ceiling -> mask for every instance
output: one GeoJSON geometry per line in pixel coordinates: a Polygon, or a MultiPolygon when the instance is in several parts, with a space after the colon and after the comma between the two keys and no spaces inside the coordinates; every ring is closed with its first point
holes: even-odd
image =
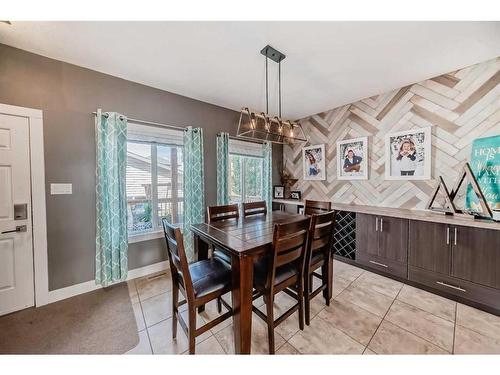
{"type": "MultiPolygon", "coordinates": [[[[0,22],[0,42],[32,52],[217,105],[237,110],[244,106],[265,111],[265,60],[259,51],[268,43],[287,55],[282,64],[283,117],[297,119],[489,59],[500,56],[500,22],[161,22],[15,22],[11,26],[0,22]]],[[[270,62],[270,113],[275,113],[277,106],[277,71],[275,63],[270,62]]]]}

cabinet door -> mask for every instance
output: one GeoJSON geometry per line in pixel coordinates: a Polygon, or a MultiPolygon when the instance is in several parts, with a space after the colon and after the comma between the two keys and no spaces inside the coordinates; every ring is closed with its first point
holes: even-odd
{"type": "Polygon", "coordinates": [[[420,221],[411,220],[409,224],[409,265],[431,271],[449,275],[450,271],[450,229],[448,225],[444,224],[420,221]]]}
{"type": "Polygon", "coordinates": [[[408,225],[408,219],[403,219],[383,216],[379,218],[378,235],[378,256],[379,258],[391,260],[403,263],[407,262],[408,225]]]}
{"type": "Polygon", "coordinates": [[[491,230],[469,227],[455,226],[451,228],[452,232],[451,238],[452,246],[452,276],[476,283],[496,288],[500,288],[500,231],[496,230],[491,230]]]}
{"type": "Polygon", "coordinates": [[[378,233],[376,230],[376,225],[377,216],[366,214],[362,214],[356,213],[356,252],[358,252],[378,256],[378,233]]]}

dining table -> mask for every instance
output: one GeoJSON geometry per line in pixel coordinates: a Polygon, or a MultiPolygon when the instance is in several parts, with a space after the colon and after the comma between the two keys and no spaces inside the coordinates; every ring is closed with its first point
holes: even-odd
{"type": "Polygon", "coordinates": [[[266,256],[271,252],[273,235],[273,229],[276,224],[293,222],[303,219],[303,215],[289,213],[281,211],[274,211],[264,214],[225,220],[209,223],[203,223],[190,225],[194,238],[195,255],[198,260],[208,259],[210,249],[216,248],[231,257],[232,283],[233,328],[234,334],[235,354],[251,354],[253,281],[254,261],[266,256]]]}

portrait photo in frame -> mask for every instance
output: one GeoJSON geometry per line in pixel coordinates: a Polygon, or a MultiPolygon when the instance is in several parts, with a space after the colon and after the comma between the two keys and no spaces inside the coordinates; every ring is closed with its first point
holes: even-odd
{"type": "Polygon", "coordinates": [[[357,138],[337,141],[337,178],[340,180],[364,180],[368,179],[368,137],[357,138]]]}

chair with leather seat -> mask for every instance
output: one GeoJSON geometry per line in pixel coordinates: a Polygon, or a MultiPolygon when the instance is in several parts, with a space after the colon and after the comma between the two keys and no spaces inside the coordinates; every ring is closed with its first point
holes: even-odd
{"type": "Polygon", "coordinates": [[[266,307],[266,315],[253,305],[253,311],[267,323],[268,329],[269,353],[274,354],[275,350],[274,329],[297,310],[299,311],[299,329],[304,330],[304,308],[303,301],[305,257],[310,221],[310,217],[297,221],[274,225],[273,235],[272,250],[270,255],[254,263],[254,291],[253,300],[263,296],[266,307]],[[278,318],[274,319],[273,306],[275,295],[281,292],[286,292],[298,302],[278,318]],[[293,291],[288,289],[292,287],[293,291]]]}
{"type": "Polygon", "coordinates": [[[168,223],[166,219],[162,219],[163,227],[168,250],[168,255],[172,277],[172,335],[175,340],[177,333],[177,321],[181,326],[189,339],[189,354],[195,354],[195,338],[233,315],[233,311],[230,305],[220,297],[231,290],[231,268],[227,263],[217,258],[206,259],[189,264],[187,258],[184,247],[183,236],[179,228],[168,223]],[[228,311],[199,328],[196,327],[197,318],[196,314],[197,308],[215,299],[219,299],[228,311]],[[188,322],[186,323],[179,311],[179,307],[186,303],[188,307],[188,322]],[[184,295],[184,300],[179,302],[179,291],[184,295]]]}
{"type": "Polygon", "coordinates": [[[311,219],[305,264],[304,281],[305,321],[306,325],[310,325],[310,300],[323,291],[326,305],[329,306],[332,297],[333,279],[333,265],[332,250],[334,242],[334,234],[336,211],[331,211],[319,214],[312,214],[311,219]],[[312,284],[314,276],[321,280],[321,285],[314,291],[312,284]],[[321,267],[321,274],[317,273],[316,270],[321,267]]]}
{"type": "Polygon", "coordinates": [[[267,209],[266,202],[264,201],[256,201],[258,202],[253,202],[243,203],[242,206],[243,216],[246,217],[263,214],[264,215],[268,214],[267,213],[267,209]]]}
{"type": "MultiPolygon", "coordinates": [[[[240,215],[239,214],[239,209],[238,204],[229,204],[231,205],[209,206],[207,208],[208,223],[212,223],[227,220],[238,220],[240,215]]],[[[213,255],[218,258],[224,260],[226,263],[231,264],[231,260],[230,256],[219,250],[215,247],[213,255]]]]}
{"type": "Polygon", "coordinates": [[[306,200],[305,203],[304,210],[304,214],[308,215],[324,213],[330,211],[331,211],[331,202],[326,201],[322,201],[306,200]]]}

